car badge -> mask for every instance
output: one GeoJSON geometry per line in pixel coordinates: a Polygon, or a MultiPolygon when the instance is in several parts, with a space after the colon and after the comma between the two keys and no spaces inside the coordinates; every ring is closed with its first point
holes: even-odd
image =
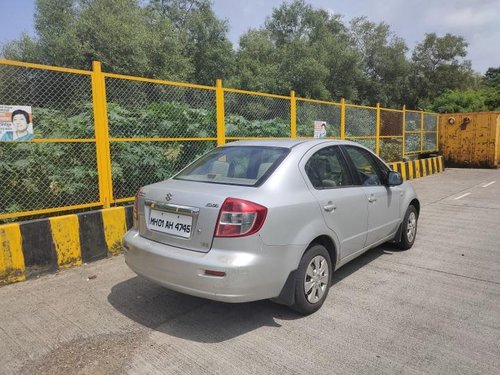
{"type": "Polygon", "coordinates": [[[165,197],[165,199],[167,202],[171,200],[173,196],[171,193],[168,193],[165,197]]]}

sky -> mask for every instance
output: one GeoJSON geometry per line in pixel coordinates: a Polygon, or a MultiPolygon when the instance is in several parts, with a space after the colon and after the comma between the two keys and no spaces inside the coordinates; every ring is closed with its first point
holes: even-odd
{"type": "MultiPolygon", "coordinates": [[[[467,58],[471,60],[473,69],[482,74],[490,67],[500,67],[500,0],[386,0],[382,1],[372,0],[305,0],[314,7],[325,9],[334,14],[341,15],[346,23],[354,17],[365,16],[371,21],[388,23],[395,34],[403,38],[411,49],[424,38],[425,33],[435,32],[440,36],[449,33],[464,36],[469,45],[467,58]]],[[[280,5],[283,0],[213,0],[216,16],[229,22],[229,37],[236,49],[240,36],[250,28],[258,28],[263,25],[267,17],[272,14],[272,9],[280,5]]],[[[0,0],[0,12],[2,19],[0,26],[0,44],[16,39],[24,32],[34,36],[34,22],[33,17],[35,0],[0,0]]]]}

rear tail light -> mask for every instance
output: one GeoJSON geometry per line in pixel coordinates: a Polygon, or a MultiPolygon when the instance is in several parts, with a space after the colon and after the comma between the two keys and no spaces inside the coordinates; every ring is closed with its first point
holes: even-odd
{"type": "Polygon", "coordinates": [[[215,233],[215,237],[239,237],[252,235],[260,230],[265,220],[267,213],[267,208],[258,204],[248,201],[236,198],[227,198],[224,202],[220,210],[215,233]]]}
{"type": "Polygon", "coordinates": [[[204,275],[208,276],[223,277],[227,274],[226,273],[222,271],[209,270],[205,270],[204,273],[204,275]]]}

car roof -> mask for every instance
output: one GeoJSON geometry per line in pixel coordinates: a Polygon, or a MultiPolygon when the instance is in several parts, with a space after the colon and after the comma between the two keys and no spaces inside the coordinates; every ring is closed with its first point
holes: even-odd
{"type": "Polygon", "coordinates": [[[358,145],[360,144],[349,141],[330,139],[270,139],[268,140],[248,140],[231,142],[224,145],[224,147],[237,146],[256,146],[277,147],[292,148],[298,145],[307,145],[311,146],[323,143],[338,144],[343,144],[358,145]]]}

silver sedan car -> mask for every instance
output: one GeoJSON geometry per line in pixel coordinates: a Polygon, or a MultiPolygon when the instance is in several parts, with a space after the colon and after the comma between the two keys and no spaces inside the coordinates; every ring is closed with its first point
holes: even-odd
{"type": "Polygon", "coordinates": [[[413,188],[371,151],[354,142],[325,140],[274,140],[270,141],[238,141],[216,148],[191,164],[171,179],[143,187],[138,191],[134,207],[134,226],[124,237],[126,263],[136,273],[172,290],[217,301],[240,302],[269,299],[285,304],[304,314],[312,313],[321,307],[328,293],[333,271],[370,249],[388,241],[394,241],[400,248],[409,249],[415,241],[420,204],[413,188]]]}

